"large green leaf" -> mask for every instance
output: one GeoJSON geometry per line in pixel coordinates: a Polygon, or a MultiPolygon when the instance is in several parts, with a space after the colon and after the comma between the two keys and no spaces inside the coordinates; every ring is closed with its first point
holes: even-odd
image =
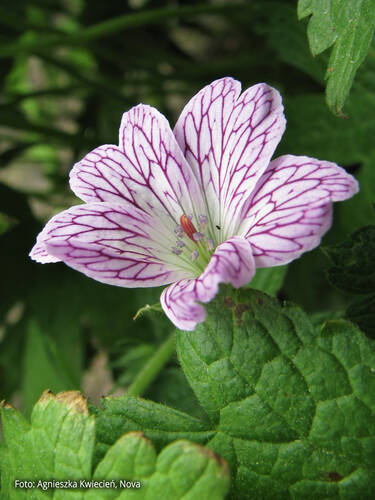
{"type": "Polygon", "coordinates": [[[298,15],[300,19],[311,15],[307,32],[311,50],[314,56],[333,46],[327,70],[327,81],[326,95],[329,106],[335,111],[340,113],[351,88],[355,74],[366,56],[369,49],[375,27],[375,3],[371,0],[298,0],[298,15]]]}
{"type": "Polygon", "coordinates": [[[243,290],[235,292],[226,287],[208,307],[208,319],[193,332],[177,332],[177,350],[184,372],[212,423],[203,422],[158,404],[129,397],[105,398],[102,409],[95,409],[101,446],[97,458],[124,432],[141,430],[161,448],[178,437],[204,444],[226,459],[230,464],[234,481],[230,497],[234,499],[285,499],[326,498],[347,499],[370,498],[375,485],[375,390],[375,351],[369,340],[352,324],[341,320],[327,322],[321,333],[298,307],[280,306],[277,301],[256,290],[243,290]]]}
{"type": "Polygon", "coordinates": [[[274,300],[258,292],[240,292],[233,296],[222,292],[220,298],[209,306],[209,317],[205,324],[198,326],[194,332],[179,332],[177,340],[178,353],[184,370],[202,405],[210,416],[217,435],[207,444],[230,462],[235,480],[232,498],[284,499],[289,498],[369,498],[375,486],[375,392],[371,389],[375,383],[375,351],[365,336],[351,324],[343,321],[329,321],[320,335],[316,334],[307,317],[296,307],[282,307],[274,300]]]}

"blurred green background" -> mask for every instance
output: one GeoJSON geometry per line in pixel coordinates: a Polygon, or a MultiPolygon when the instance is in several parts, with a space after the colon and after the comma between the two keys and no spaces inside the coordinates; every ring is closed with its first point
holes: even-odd
{"type": "MultiPolygon", "coordinates": [[[[100,284],[70,269],[62,263],[43,265],[32,262],[28,255],[38,233],[50,216],[79,202],[69,189],[68,175],[72,165],[91,149],[106,143],[116,143],[122,112],[141,102],[155,106],[168,117],[172,126],[186,101],[208,82],[224,76],[233,76],[242,82],[244,88],[262,81],[279,88],[283,96],[288,125],[276,155],[288,153],[335,161],[361,180],[361,193],[351,200],[335,207],[334,226],[324,240],[325,245],[342,241],[352,230],[374,222],[375,150],[375,50],[373,44],[365,62],[360,68],[342,117],[335,116],[326,106],[324,91],[328,52],[312,58],[306,36],[307,21],[297,21],[296,1],[195,1],[109,0],[105,2],[82,0],[3,0],[0,5],[0,250],[1,254],[0,323],[0,396],[27,412],[45,388],[55,391],[80,387],[95,402],[102,395],[115,391],[124,391],[139,370],[173,328],[161,313],[145,315],[133,322],[135,312],[146,303],[152,304],[158,301],[160,289],[130,290],[100,284]]],[[[342,315],[352,299],[328,284],[325,269],[329,263],[322,250],[316,249],[290,265],[278,296],[297,303],[320,318],[342,315]]],[[[176,361],[173,357],[144,396],[196,414],[201,412],[176,361]]]]}

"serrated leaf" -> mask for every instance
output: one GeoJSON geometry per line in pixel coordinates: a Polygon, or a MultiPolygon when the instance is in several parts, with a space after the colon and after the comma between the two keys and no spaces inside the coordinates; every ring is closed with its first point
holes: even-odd
{"type": "Polygon", "coordinates": [[[359,294],[367,294],[375,291],[375,268],[374,264],[375,258],[375,225],[362,228],[354,233],[345,241],[335,246],[331,245],[323,248],[332,261],[332,265],[328,270],[328,277],[332,284],[341,289],[347,292],[359,294]]]}
{"type": "Polygon", "coordinates": [[[232,291],[227,288],[208,306],[208,320],[193,332],[178,332],[177,347],[182,366],[192,387],[211,420],[211,425],[157,404],[129,397],[105,398],[103,410],[96,409],[99,439],[103,443],[101,453],[125,431],[142,430],[161,447],[181,436],[203,443],[230,462],[234,482],[231,498],[297,499],[314,498],[370,498],[375,485],[375,348],[356,327],[346,321],[330,321],[320,334],[301,310],[293,306],[281,307],[277,301],[255,290],[232,291]]]}
{"type": "Polygon", "coordinates": [[[327,70],[327,82],[326,95],[328,104],[335,112],[340,113],[351,88],[355,74],[361,64],[365,58],[369,49],[375,27],[375,3],[371,0],[299,0],[298,7],[298,14],[300,19],[311,15],[307,32],[312,54],[317,55],[334,44],[327,70]]]}
{"type": "MultiPolygon", "coordinates": [[[[79,393],[72,391],[61,393],[55,396],[50,391],[45,391],[40,399],[33,409],[30,424],[15,410],[8,406],[2,408],[2,416],[3,430],[6,447],[6,459],[5,464],[9,468],[5,477],[9,484],[4,484],[2,475],[2,487],[9,491],[11,500],[26,499],[45,499],[50,498],[50,493],[44,491],[40,488],[31,490],[18,488],[14,488],[14,480],[26,478],[36,483],[40,480],[61,480],[68,479],[72,480],[89,479],[91,475],[91,461],[95,440],[95,420],[93,416],[89,416],[85,400],[79,393]]],[[[54,494],[55,499],[62,498],[83,499],[83,494],[72,490],[59,490],[54,494]]]]}
{"type": "Polygon", "coordinates": [[[232,492],[233,498],[295,499],[312,498],[370,498],[375,486],[375,390],[375,353],[373,347],[362,333],[351,324],[344,321],[330,321],[319,336],[303,312],[294,306],[282,307],[274,300],[258,292],[242,290],[234,294],[224,291],[216,301],[208,306],[209,314],[206,323],[198,326],[194,332],[179,332],[177,338],[177,350],[186,375],[217,432],[207,445],[230,462],[235,481],[232,492]]]}
{"type": "Polygon", "coordinates": [[[224,498],[229,488],[229,469],[226,462],[209,450],[184,440],[176,441],[162,450],[158,457],[151,442],[140,433],[132,432],[121,437],[108,451],[103,459],[96,468],[93,478],[97,479],[120,480],[125,478],[130,482],[140,481],[140,488],[126,489],[120,493],[115,489],[102,490],[98,496],[98,491],[92,490],[86,494],[85,500],[110,499],[136,499],[151,500],[155,499],[172,500],[194,500],[199,497],[208,500],[219,500],[224,498]]]}

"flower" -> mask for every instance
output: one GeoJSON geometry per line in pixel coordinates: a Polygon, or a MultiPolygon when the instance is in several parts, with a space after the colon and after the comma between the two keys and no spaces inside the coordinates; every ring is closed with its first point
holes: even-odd
{"type": "Polygon", "coordinates": [[[152,107],[141,104],[124,113],[120,127],[119,146],[106,145],[96,148],[73,167],[70,176],[70,185],[75,194],[85,202],[57,214],[46,224],[30,254],[31,258],[41,263],[63,261],[69,266],[101,282],[124,287],[148,287],[170,284],[161,295],[161,304],[168,317],[180,329],[193,330],[197,323],[204,321],[206,313],[202,303],[207,303],[216,295],[221,282],[240,287],[251,281],[257,268],[286,264],[319,244],[322,236],[331,226],[332,202],[347,199],[358,191],[358,182],[336,164],[303,156],[286,155],[270,161],[286,126],[280,94],[264,83],[252,86],[241,94],[241,84],[232,78],[222,78],[208,85],[189,101],[181,113],[173,132],[164,116],[152,107]]]}

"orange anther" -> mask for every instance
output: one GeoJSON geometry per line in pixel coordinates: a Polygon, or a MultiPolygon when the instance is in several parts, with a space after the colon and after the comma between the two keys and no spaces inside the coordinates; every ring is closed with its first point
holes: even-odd
{"type": "Polygon", "coordinates": [[[197,230],[191,221],[187,216],[188,215],[183,214],[180,218],[180,223],[183,230],[192,241],[196,242],[193,236],[195,232],[197,234],[197,230]]]}

